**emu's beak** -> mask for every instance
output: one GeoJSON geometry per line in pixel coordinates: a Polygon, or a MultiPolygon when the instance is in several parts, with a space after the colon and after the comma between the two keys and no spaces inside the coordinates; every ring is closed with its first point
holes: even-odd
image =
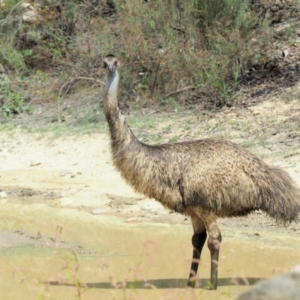
{"type": "Polygon", "coordinates": [[[114,71],[115,67],[113,64],[108,64],[107,66],[107,70],[110,72],[114,71]]]}

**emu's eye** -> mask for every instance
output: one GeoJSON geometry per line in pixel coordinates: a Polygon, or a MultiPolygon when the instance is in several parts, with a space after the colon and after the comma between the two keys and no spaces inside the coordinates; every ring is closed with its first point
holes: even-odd
{"type": "Polygon", "coordinates": [[[107,63],[104,62],[103,64],[103,68],[107,68],[107,63]]]}
{"type": "Polygon", "coordinates": [[[116,60],[114,63],[114,67],[115,65],[117,68],[118,62],[116,60]]]}

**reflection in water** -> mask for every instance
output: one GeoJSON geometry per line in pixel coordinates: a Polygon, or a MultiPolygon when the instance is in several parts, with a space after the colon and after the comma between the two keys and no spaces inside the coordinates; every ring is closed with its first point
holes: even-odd
{"type": "MultiPolygon", "coordinates": [[[[185,288],[187,287],[187,278],[183,279],[156,279],[145,281],[134,281],[114,283],[106,282],[82,283],[82,285],[88,288],[109,289],[121,288],[132,289],[149,289],[154,287],[158,289],[185,288]]],[[[218,278],[218,287],[234,285],[235,286],[241,285],[242,286],[253,285],[260,280],[265,278],[244,278],[240,277],[238,278],[218,278]]],[[[197,287],[204,289],[209,289],[210,284],[208,278],[198,280],[197,287]]],[[[56,286],[70,286],[75,287],[75,284],[61,283],[57,281],[45,282],[45,284],[56,286]]]]}

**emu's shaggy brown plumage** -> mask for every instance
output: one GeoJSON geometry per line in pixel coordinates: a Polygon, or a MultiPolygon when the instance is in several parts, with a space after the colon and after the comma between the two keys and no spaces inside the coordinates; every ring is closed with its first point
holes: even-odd
{"type": "Polygon", "coordinates": [[[111,146],[114,165],[126,181],[137,191],[160,202],[166,207],[174,211],[191,216],[194,233],[192,241],[194,249],[189,282],[189,286],[194,286],[194,277],[197,272],[200,255],[208,233],[208,247],[211,253],[211,282],[213,290],[217,288],[217,277],[219,250],[221,239],[221,234],[216,222],[217,217],[228,217],[245,215],[255,210],[261,209],[279,222],[288,223],[297,219],[300,209],[300,191],[291,178],[285,171],[268,165],[239,145],[227,141],[208,139],[152,146],[138,141],[127,124],[123,115],[119,113],[117,95],[119,76],[117,69],[119,65],[118,59],[109,54],[105,59],[103,65],[107,70],[105,109],[105,115],[109,126],[111,137],[111,146]]]}

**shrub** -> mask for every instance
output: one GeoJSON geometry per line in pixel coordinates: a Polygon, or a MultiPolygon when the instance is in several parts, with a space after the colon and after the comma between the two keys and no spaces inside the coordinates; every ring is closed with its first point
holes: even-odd
{"type": "Polygon", "coordinates": [[[10,89],[10,83],[8,79],[6,78],[2,78],[0,82],[0,115],[5,116],[11,116],[16,114],[25,113],[23,112],[30,113],[31,111],[31,105],[27,104],[25,100],[20,93],[15,92],[10,89]]]}
{"type": "Polygon", "coordinates": [[[253,36],[258,41],[266,42],[267,26],[251,9],[250,0],[154,0],[150,1],[130,0],[98,1],[91,0],[81,1],[43,0],[32,2],[39,5],[40,19],[33,24],[25,23],[22,18],[22,11],[18,1],[5,0],[5,8],[0,14],[0,24],[4,45],[0,53],[0,60],[8,69],[26,76],[39,69],[52,70],[66,78],[86,77],[95,78],[99,76],[99,68],[102,57],[109,53],[113,53],[120,57],[123,65],[121,93],[123,101],[131,101],[138,98],[147,99],[161,103],[168,95],[172,95],[172,101],[182,101],[179,91],[186,90],[185,97],[189,100],[198,101],[202,97],[222,106],[234,93],[238,89],[240,74],[259,59],[253,46],[253,36]]]}

